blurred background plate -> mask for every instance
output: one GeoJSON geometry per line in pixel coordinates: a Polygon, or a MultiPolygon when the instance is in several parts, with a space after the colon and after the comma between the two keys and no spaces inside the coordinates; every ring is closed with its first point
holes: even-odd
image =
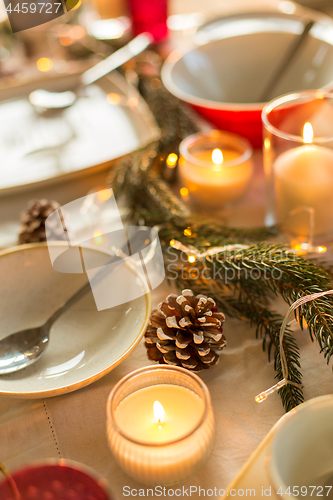
{"type": "Polygon", "coordinates": [[[14,88],[1,90],[0,95],[0,196],[61,182],[74,177],[80,177],[107,169],[112,161],[148,144],[159,136],[159,130],[148,107],[137,91],[116,71],[96,83],[87,87],[74,104],[60,113],[49,115],[38,113],[28,100],[29,93],[37,88],[55,91],[60,91],[74,88],[79,78],[72,75],[14,88]]]}

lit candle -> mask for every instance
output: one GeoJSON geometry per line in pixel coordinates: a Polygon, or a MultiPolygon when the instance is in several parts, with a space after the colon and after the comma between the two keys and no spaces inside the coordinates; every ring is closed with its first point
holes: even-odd
{"type": "Polygon", "coordinates": [[[219,207],[239,199],[245,192],[252,175],[252,148],[245,140],[232,134],[218,131],[213,131],[208,134],[197,134],[186,139],[180,144],[180,153],[179,170],[182,183],[188,190],[191,198],[196,204],[209,207],[219,207]]]}
{"type": "Polygon", "coordinates": [[[119,465],[133,478],[146,484],[165,485],[177,482],[195,471],[208,457],[212,448],[214,433],[214,419],[207,388],[197,376],[181,368],[168,366],[162,368],[153,366],[136,371],[120,381],[110,395],[108,405],[108,435],[110,447],[119,465]]]}
{"type": "Polygon", "coordinates": [[[303,129],[303,145],[286,151],[278,156],[274,164],[274,180],[276,199],[276,209],[280,220],[284,222],[290,231],[296,235],[303,236],[309,236],[310,226],[310,214],[301,210],[306,207],[313,209],[314,217],[314,234],[319,235],[331,232],[333,228],[333,203],[332,199],[333,187],[333,151],[329,148],[313,144],[313,132],[311,124],[307,122],[303,129]]]}
{"type": "Polygon", "coordinates": [[[168,384],[162,384],[155,386],[147,387],[139,390],[124,399],[119,405],[115,411],[115,423],[127,435],[132,439],[138,439],[144,443],[153,444],[158,444],[170,442],[178,439],[190,432],[193,428],[197,426],[203,416],[204,408],[204,404],[200,397],[190,390],[184,387],[168,384]]]}

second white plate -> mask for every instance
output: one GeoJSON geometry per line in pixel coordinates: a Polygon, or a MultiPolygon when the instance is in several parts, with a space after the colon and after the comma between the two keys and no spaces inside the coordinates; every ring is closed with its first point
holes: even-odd
{"type": "Polygon", "coordinates": [[[38,114],[28,99],[29,93],[37,88],[54,91],[61,91],[75,88],[78,83],[78,75],[54,78],[40,83],[33,83],[12,89],[0,90],[0,195],[10,194],[20,189],[31,189],[39,185],[50,184],[77,175],[89,174],[109,167],[110,161],[132,152],[158,138],[160,132],[147,105],[138,92],[116,71],[87,87],[72,106],[55,115],[50,116],[38,114]]]}

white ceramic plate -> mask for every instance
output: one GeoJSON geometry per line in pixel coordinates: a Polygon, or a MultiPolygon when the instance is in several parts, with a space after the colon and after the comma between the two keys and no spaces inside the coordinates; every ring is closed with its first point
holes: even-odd
{"type": "Polygon", "coordinates": [[[118,72],[112,72],[110,75],[87,87],[72,106],[55,115],[50,116],[38,114],[28,100],[29,93],[38,88],[54,91],[61,91],[75,88],[78,82],[78,75],[53,78],[46,81],[30,83],[19,87],[0,90],[0,196],[20,190],[58,182],[74,176],[86,175],[110,167],[110,161],[132,152],[158,138],[160,133],[148,106],[137,91],[118,72]]]}
{"type": "MultiPolygon", "coordinates": [[[[50,397],[74,391],[90,384],[108,373],[124,359],[138,344],[146,329],[151,308],[150,294],[146,294],[121,306],[98,312],[92,294],[90,293],[58,319],[51,329],[50,343],[42,357],[34,364],[20,372],[0,377],[0,394],[28,398],[50,397]]],[[[0,315],[1,319],[0,338],[19,330],[42,324],[60,305],[85,283],[86,277],[82,274],[64,274],[57,272],[52,268],[46,243],[17,247],[0,253],[0,315]]],[[[96,259],[96,252],[101,255],[101,264],[105,259],[106,253],[91,248],[92,256],[96,259]]],[[[144,290],[144,285],[139,276],[135,275],[136,284],[144,290]]],[[[128,268],[129,277],[133,277],[134,270],[128,268]]]]}

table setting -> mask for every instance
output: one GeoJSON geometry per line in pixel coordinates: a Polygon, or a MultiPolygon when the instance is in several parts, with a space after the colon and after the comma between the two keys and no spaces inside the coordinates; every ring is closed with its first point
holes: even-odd
{"type": "Polygon", "coordinates": [[[5,1],[0,11],[0,358],[0,500],[115,500],[125,497],[188,497],[333,498],[333,398],[332,394],[333,304],[332,252],[333,118],[332,100],[333,12],[330,2],[270,0],[238,1],[132,0],[64,2],[61,13],[35,12],[32,5],[5,1]]]}

